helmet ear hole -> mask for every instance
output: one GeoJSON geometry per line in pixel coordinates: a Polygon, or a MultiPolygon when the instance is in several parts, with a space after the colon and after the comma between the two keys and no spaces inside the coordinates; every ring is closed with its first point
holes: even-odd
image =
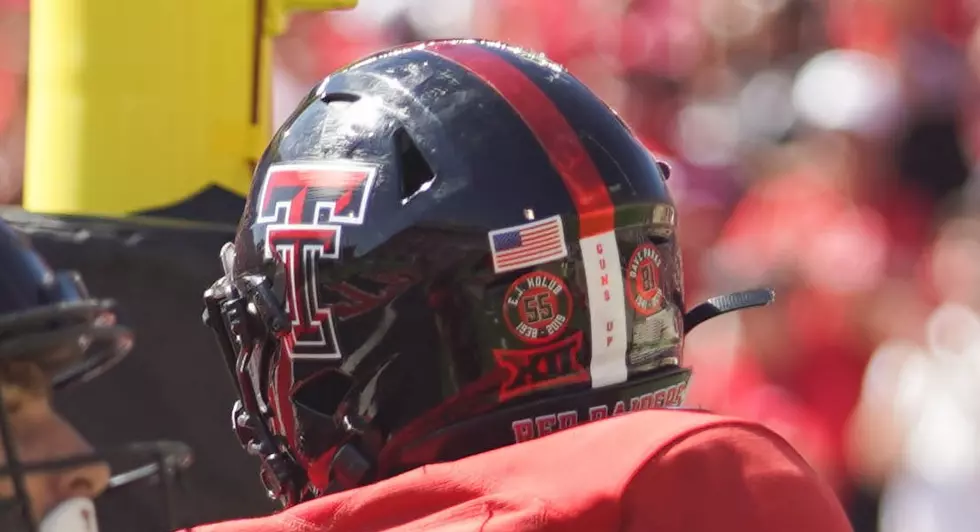
{"type": "Polygon", "coordinates": [[[401,197],[403,205],[408,203],[415,195],[429,188],[435,178],[434,172],[412,138],[404,128],[399,128],[393,135],[398,160],[397,166],[400,177],[402,192],[401,197]]]}
{"type": "Polygon", "coordinates": [[[341,403],[353,386],[353,380],[346,374],[334,369],[328,369],[313,376],[300,383],[295,389],[292,396],[293,403],[326,416],[333,416],[337,411],[341,403]]]}

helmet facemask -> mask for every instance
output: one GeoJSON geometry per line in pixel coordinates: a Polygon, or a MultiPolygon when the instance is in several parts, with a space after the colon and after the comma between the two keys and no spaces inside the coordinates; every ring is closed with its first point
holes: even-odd
{"type": "MultiPolygon", "coordinates": [[[[168,500],[179,471],[191,464],[191,452],[183,443],[162,441],[127,445],[118,448],[95,451],[88,449],[79,453],[53,453],[40,459],[28,458],[36,450],[18,443],[32,418],[18,419],[22,416],[8,404],[7,394],[0,394],[0,444],[6,460],[0,468],[0,482],[9,482],[10,497],[0,500],[0,529],[30,532],[98,530],[93,498],[149,481],[162,487],[171,516],[175,517],[168,500]],[[79,472],[88,468],[108,468],[111,474],[103,484],[76,490],[84,494],[58,501],[52,508],[49,503],[35,500],[32,494],[32,477],[44,475],[80,476],[71,482],[87,482],[79,472]]],[[[132,349],[133,335],[129,330],[117,324],[112,301],[91,299],[79,275],[73,272],[48,273],[45,298],[50,304],[0,316],[0,386],[24,390],[30,394],[45,394],[44,398],[31,401],[49,400],[49,395],[93,379],[120,361],[132,349]],[[12,373],[34,375],[28,384],[23,378],[11,378],[12,373]]],[[[45,415],[45,423],[52,422],[74,433],[67,423],[52,411],[45,415]]],[[[49,442],[55,450],[61,443],[49,442]]],[[[51,433],[50,437],[58,438],[63,434],[51,433]]],[[[44,431],[38,438],[49,437],[44,431]]],[[[38,439],[35,444],[49,443],[38,439]]]]}

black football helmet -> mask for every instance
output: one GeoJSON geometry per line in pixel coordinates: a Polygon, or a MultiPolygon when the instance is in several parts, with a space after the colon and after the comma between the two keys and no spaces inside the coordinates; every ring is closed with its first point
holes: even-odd
{"type": "Polygon", "coordinates": [[[242,395],[231,418],[244,447],[264,460],[262,476],[271,495],[287,506],[322,494],[366,484],[432,462],[452,460],[632,410],[681,405],[690,371],[681,365],[684,334],[696,324],[722,312],[771,302],[771,291],[758,290],[717,298],[686,313],[676,235],[676,212],[665,184],[668,169],[650,156],[620,117],[560,65],[529,51],[487,41],[436,41],[384,51],[340,70],[319,83],[278,131],[257,167],[236,240],[221,251],[226,275],[205,292],[205,322],[213,329],[242,395]]]}
{"type": "MultiPolygon", "coordinates": [[[[27,362],[39,368],[55,391],[89,381],[110,368],[128,354],[133,344],[132,332],[117,323],[112,301],[92,298],[77,272],[53,272],[24,237],[0,219],[0,366],[27,362]]],[[[165,490],[169,490],[178,471],[190,464],[191,455],[188,447],[176,442],[133,443],[119,448],[78,455],[45,456],[45,460],[31,461],[23,457],[38,454],[35,449],[18,448],[17,416],[0,394],[0,483],[12,486],[12,498],[0,498],[0,531],[69,530],[97,530],[93,505],[83,497],[58,506],[50,515],[36,515],[29,486],[32,476],[53,475],[71,476],[81,469],[108,466],[111,474],[105,487],[109,492],[144,481],[155,480],[165,490]]],[[[71,483],[79,479],[66,478],[71,483]]]]}

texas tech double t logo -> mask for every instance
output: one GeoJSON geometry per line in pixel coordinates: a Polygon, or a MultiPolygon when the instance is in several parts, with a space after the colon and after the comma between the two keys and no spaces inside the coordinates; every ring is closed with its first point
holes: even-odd
{"type": "Polygon", "coordinates": [[[265,255],[267,259],[280,258],[287,270],[286,304],[293,323],[291,337],[287,339],[287,349],[292,359],[341,360],[341,355],[337,341],[333,318],[329,306],[320,304],[317,287],[320,260],[340,258],[343,226],[362,224],[377,171],[376,166],[343,161],[280,164],[270,167],[257,199],[259,212],[256,223],[266,224],[265,255]]]}

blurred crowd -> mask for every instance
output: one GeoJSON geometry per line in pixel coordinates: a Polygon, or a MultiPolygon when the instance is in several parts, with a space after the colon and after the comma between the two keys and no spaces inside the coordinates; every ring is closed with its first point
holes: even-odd
{"type": "Polygon", "coordinates": [[[26,120],[26,77],[28,57],[29,0],[0,0],[0,204],[19,202],[23,172],[25,130],[26,120]]]}
{"type": "MultiPolygon", "coordinates": [[[[837,490],[858,531],[917,532],[976,530],[980,514],[980,184],[974,176],[980,148],[980,0],[362,0],[354,12],[298,14],[277,44],[273,111],[281,121],[310,87],[330,71],[368,53],[400,43],[431,38],[467,36],[499,39],[541,51],[562,63],[620,111],[653,153],[673,167],[669,185],[679,208],[688,302],[722,291],[753,286],[774,286],[778,295],[776,306],[714,321],[688,339],[687,358],[697,371],[688,404],[761,421],[790,440],[837,490]]],[[[0,203],[18,202],[22,167],[28,0],[0,0],[0,203]]]]}

